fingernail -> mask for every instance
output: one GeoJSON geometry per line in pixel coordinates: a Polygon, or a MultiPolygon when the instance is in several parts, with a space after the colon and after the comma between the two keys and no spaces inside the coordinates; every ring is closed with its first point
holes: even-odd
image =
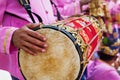
{"type": "Polygon", "coordinates": [[[44,41],[46,41],[46,38],[43,38],[44,41]]]}
{"type": "Polygon", "coordinates": [[[44,49],[42,49],[42,52],[46,52],[46,50],[44,49]]]}
{"type": "Polygon", "coordinates": [[[44,47],[47,47],[47,44],[44,44],[44,47]]]}

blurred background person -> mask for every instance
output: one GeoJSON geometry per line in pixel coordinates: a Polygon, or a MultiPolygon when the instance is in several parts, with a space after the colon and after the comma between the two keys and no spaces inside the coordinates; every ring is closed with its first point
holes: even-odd
{"type": "MultiPolygon", "coordinates": [[[[82,13],[81,9],[82,11],[83,6],[88,4],[88,3],[92,1],[90,0],[51,0],[54,4],[55,2],[55,4],[58,9],[60,13],[62,18],[65,19],[63,18],[67,18],[73,15],[81,14],[82,13]]],[[[55,11],[57,10],[54,9],[54,13],[56,13],[55,11]]],[[[56,15],[57,14],[55,14],[55,15],[56,15]]]]}
{"type": "Polygon", "coordinates": [[[102,40],[99,46],[99,48],[97,52],[97,53],[99,57],[94,59],[90,61],[89,62],[87,68],[87,80],[104,80],[102,79],[107,80],[120,80],[120,75],[119,75],[115,66],[115,64],[116,60],[120,57],[118,57],[120,44],[120,41],[116,40],[114,35],[111,39],[111,36],[109,35],[110,36],[106,36],[104,35],[102,40]],[[114,63],[114,67],[113,65],[114,63]]]}

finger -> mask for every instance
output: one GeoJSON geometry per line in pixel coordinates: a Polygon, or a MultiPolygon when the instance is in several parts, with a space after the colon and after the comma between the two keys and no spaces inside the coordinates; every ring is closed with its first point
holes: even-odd
{"type": "Polygon", "coordinates": [[[27,34],[31,36],[32,37],[33,37],[42,41],[46,41],[46,37],[43,35],[35,31],[34,31],[30,30],[32,31],[27,31],[27,34]]]}
{"type": "Polygon", "coordinates": [[[40,40],[30,36],[27,36],[23,39],[26,41],[32,44],[40,47],[45,48],[47,47],[47,44],[44,42],[40,40]]]}
{"type": "Polygon", "coordinates": [[[41,23],[32,23],[25,25],[30,29],[32,29],[41,25],[41,23]]]}
{"type": "Polygon", "coordinates": [[[24,41],[24,46],[25,46],[31,50],[31,51],[36,52],[35,54],[38,52],[45,52],[46,51],[45,48],[40,47],[28,42],[24,41]]]}
{"type": "Polygon", "coordinates": [[[35,52],[24,46],[25,47],[20,48],[22,49],[27,53],[31,54],[32,55],[36,55],[35,52]]]}
{"type": "MultiPolygon", "coordinates": [[[[45,41],[46,41],[46,37],[39,33],[35,31],[28,29],[27,28],[26,32],[31,36],[40,40],[45,41]]],[[[27,24],[27,27],[29,28],[33,28],[34,25],[34,28],[40,25],[40,23],[34,24],[30,23],[32,24],[27,24]]]]}

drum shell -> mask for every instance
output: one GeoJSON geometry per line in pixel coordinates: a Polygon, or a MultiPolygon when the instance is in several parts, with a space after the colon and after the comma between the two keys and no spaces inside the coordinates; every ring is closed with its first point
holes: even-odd
{"type": "MultiPolygon", "coordinates": [[[[70,76],[69,77],[67,80],[74,80],[76,77],[76,79],[80,79],[80,78],[82,74],[83,71],[84,73],[84,69],[83,69],[86,65],[86,63],[83,64],[82,62],[84,62],[90,59],[92,55],[95,50],[95,49],[98,44],[100,38],[99,36],[101,29],[101,28],[98,22],[97,21],[97,20],[90,16],[84,16],[80,17],[74,17],[58,22],[51,25],[44,25],[38,28],[38,30],[35,30],[42,34],[48,36],[46,35],[51,34],[49,33],[45,34],[41,32],[42,28],[44,31],[44,29],[48,29],[53,30],[56,32],[51,35],[57,35],[56,40],[54,40],[54,37],[51,41],[47,42],[51,44],[48,45],[53,45],[50,42],[52,42],[53,39],[53,43],[55,43],[55,41],[57,41],[59,36],[58,36],[57,32],[64,34],[66,37],[70,39],[70,41],[68,41],[73,43],[71,43],[73,46],[75,55],[77,55],[77,61],[75,65],[78,64],[80,64],[76,66],[79,67],[75,74],[73,74],[71,75],[75,75],[74,78],[70,76]]],[[[29,77],[28,75],[30,70],[29,69],[27,73],[25,72],[27,68],[24,67],[28,66],[31,68],[31,66],[29,65],[24,65],[28,62],[24,63],[23,65],[24,60],[25,59],[26,60],[27,60],[27,57],[31,57],[31,55],[30,55],[27,53],[26,53],[22,50],[20,50],[19,57],[19,64],[21,71],[22,72],[24,77],[27,79],[35,80],[39,80],[39,77],[38,79],[34,78],[35,79],[27,78],[29,77]],[[25,54],[26,55],[23,55],[21,54],[25,54]],[[25,58],[23,60],[22,58],[23,58],[25,58]]],[[[54,51],[48,50],[51,52],[45,53],[47,54],[52,53],[56,53],[56,51],[52,50],[54,51]]],[[[56,76],[57,80],[64,80],[64,78],[58,79],[58,76],[61,76],[59,75],[56,76]]],[[[34,72],[34,67],[35,67],[37,66],[38,68],[39,70],[39,66],[38,66],[37,65],[39,65],[40,64],[38,64],[36,65],[32,67],[34,72]]],[[[35,63],[36,62],[33,62],[38,60],[34,60],[36,59],[32,57],[33,58],[32,63],[35,63]]],[[[44,55],[44,54],[40,53],[40,57],[44,55]]],[[[44,59],[45,60],[49,62],[50,61],[52,60],[44,59]]],[[[54,46],[51,47],[57,47],[57,45],[54,45],[54,46]]],[[[35,74],[34,76],[29,76],[31,77],[35,77],[35,74]]],[[[47,68],[45,68],[47,71],[48,66],[47,68]]],[[[62,41],[64,42],[66,43],[66,41],[62,41]]],[[[46,80],[44,79],[42,78],[42,80],[46,80]]],[[[38,62],[41,61],[40,59],[38,62]]],[[[74,71],[70,72],[72,73],[74,71]]],[[[64,44],[67,45],[68,45],[68,44],[64,44]]],[[[63,47],[58,47],[61,48],[63,47]]],[[[70,51],[69,53],[71,54],[70,51]]],[[[51,80],[53,79],[48,79],[51,80]]],[[[65,53],[64,55],[66,55],[65,53]]],[[[28,63],[30,64],[32,64],[30,63],[28,63]]],[[[32,75],[32,73],[30,74],[32,75]]],[[[45,56],[44,57],[45,59],[45,56]]],[[[29,59],[28,60],[29,62],[29,59]]],[[[45,67],[45,64],[44,65],[45,67]]],[[[63,71],[64,73],[64,70],[63,71]]]]}

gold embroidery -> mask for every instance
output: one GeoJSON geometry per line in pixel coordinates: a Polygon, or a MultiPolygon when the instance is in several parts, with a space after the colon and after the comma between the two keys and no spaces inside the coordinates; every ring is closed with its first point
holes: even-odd
{"type": "Polygon", "coordinates": [[[80,30],[82,31],[79,31],[79,33],[82,37],[83,35],[84,40],[85,38],[85,43],[88,43],[89,42],[89,38],[85,31],[84,30],[80,30]]]}
{"type": "Polygon", "coordinates": [[[77,6],[78,7],[76,2],[74,2],[74,7],[75,11],[74,9],[75,13],[76,15],[78,12],[77,6]]]}
{"type": "MultiPolygon", "coordinates": [[[[24,1],[28,4],[29,4],[29,1],[27,0],[24,1]]],[[[20,2],[23,6],[23,1],[21,0],[20,1],[20,2]]]]}
{"type": "Polygon", "coordinates": [[[8,37],[9,37],[10,33],[13,29],[11,28],[12,29],[8,29],[8,31],[5,36],[3,46],[4,44],[4,53],[8,53],[6,52],[7,50],[6,49],[8,37]]]}
{"type": "Polygon", "coordinates": [[[29,4],[29,1],[28,0],[24,0],[28,3],[26,4],[29,4]]]}

